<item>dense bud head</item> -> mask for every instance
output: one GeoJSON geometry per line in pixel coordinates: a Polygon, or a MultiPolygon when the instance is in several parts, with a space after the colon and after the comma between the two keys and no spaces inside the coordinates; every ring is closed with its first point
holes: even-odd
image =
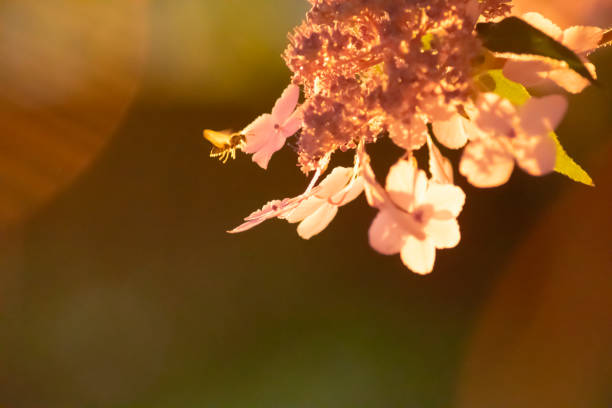
{"type": "MultiPolygon", "coordinates": [[[[493,18],[506,14],[510,8],[504,0],[368,0],[311,0],[312,7],[305,20],[290,36],[290,43],[283,56],[293,75],[293,82],[303,86],[305,92],[304,123],[298,146],[299,162],[305,172],[315,168],[319,159],[336,150],[352,148],[361,140],[374,141],[381,132],[394,129],[393,134],[403,134],[398,144],[405,146],[406,135],[416,129],[422,129],[421,123],[433,120],[432,111],[427,105],[434,98],[437,103],[452,106],[460,105],[471,93],[471,60],[480,52],[481,46],[474,32],[474,26],[478,18],[493,18]]],[[[414,139],[421,139],[421,135],[415,135],[414,139]]]]}

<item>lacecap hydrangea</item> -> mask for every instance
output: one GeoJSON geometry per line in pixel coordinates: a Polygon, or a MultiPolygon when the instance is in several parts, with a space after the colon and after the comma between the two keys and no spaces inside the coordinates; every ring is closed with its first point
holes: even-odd
{"type": "Polygon", "coordinates": [[[504,185],[516,167],[536,177],[556,170],[586,184],[593,184],[588,174],[563,151],[554,132],[568,108],[564,92],[577,93],[597,81],[596,67],[588,60],[589,54],[610,42],[610,32],[597,27],[576,26],[562,29],[536,12],[513,17],[511,0],[310,0],[312,7],[301,24],[291,34],[283,58],[294,76],[272,109],[237,133],[205,131],[204,136],[214,145],[212,155],[226,160],[240,151],[252,155],[253,161],[264,169],[289,137],[296,137],[297,162],[303,173],[313,176],[302,195],[273,201],[249,216],[232,233],[242,232],[275,217],[298,224],[298,235],[308,240],[326,228],[343,206],[363,195],[371,206],[379,210],[367,234],[372,248],[385,255],[399,254],[403,263],[415,273],[426,274],[434,269],[436,249],[455,248],[461,236],[457,219],[466,200],[463,190],[454,184],[453,164],[439,151],[438,143],[449,149],[463,149],[458,170],[474,186],[488,188],[504,185]],[[386,136],[405,151],[389,172],[385,185],[378,184],[366,148],[386,136]],[[354,151],[354,166],[327,169],[337,151],[354,151]],[[421,148],[428,150],[428,169],[419,169],[413,153],[421,148]],[[538,97],[532,97],[528,89],[538,88],[538,97]]]}

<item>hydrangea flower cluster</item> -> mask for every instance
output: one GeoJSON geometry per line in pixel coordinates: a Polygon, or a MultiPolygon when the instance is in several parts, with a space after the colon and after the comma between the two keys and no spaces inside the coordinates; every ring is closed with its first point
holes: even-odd
{"type": "Polygon", "coordinates": [[[226,160],[238,150],[253,155],[253,161],[265,170],[273,154],[285,145],[286,139],[297,134],[298,165],[305,174],[315,173],[304,193],[296,197],[272,201],[246,218],[244,223],[230,232],[242,232],[274,217],[298,224],[298,235],[307,240],[327,227],[340,208],[365,193],[368,203],[379,211],[369,230],[369,242],[375,250],[385,255],[400,254],[402,262],[415,273],[426,274],[433,270],[436,249],[453,248],[461,241],[457,219],[465,202],[465,193],[454,183],[453,164],[439,151],[438,143],[449,149],[463,149],[458,171],[477,187],[499,187],[509,179],[516,165],[535,177],[552,172],[561,163],[570,177],[583,180],[589,176],[566,156],[553,132],[566,113],[567,103],[559,87],[576,94],[596,80],[596,70],[586,56],[604,43],[605,31],[596,27],[570,27],[564,31],[536,12],[512,18],[510,0],[309,0],[312,6],[302,24],[290,35],[290,42],[283,56],[294,77],[269,114],[264,114],[235,135],[205,130],[205,137],[214,144],[213,154],[226,160]],[[365,146],[387,136],[406,152],[389,171],[385,186],[378,184],[365,146]],[[355,150],[354,167],[335,167],[320,183],[335,151],[355,150]],[[419,168],[412,152],[427,146],[429,157],[428,172],[419,168]],[[523,85],[546,90],[543,97],[531,97],[523,85]],[[507,27],[515,38],[508,38],[507,27]]]}

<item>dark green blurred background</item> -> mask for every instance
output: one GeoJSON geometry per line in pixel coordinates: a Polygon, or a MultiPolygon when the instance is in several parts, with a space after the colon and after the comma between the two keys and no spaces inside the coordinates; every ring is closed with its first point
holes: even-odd
{"type": "MultiPolygon", "coordinates": [[[[280,57],[289,30],[299,23],[309,3],[299,0],[150,1],[0,0],[0,367],[0,408],[108,407],[335,408],[345,407],[570,408],[609,407],[612,402],[612,195],[612,48],[593,55],[603,86],[570,98],[570,111],[558,132],[568,152],[589,171],[598,186],[594,190],[557,175],[531,179],[517,170],[509,184],[495,190],[476,190],[459,179],[469,198],[461,216],[462,242],[457,249],[439,251],[434,274],[422,278],[404,269],[399,258],[381,256],[368,247],[367,230],[375,212],[361,199],[343,209],[328,229],[310,241],[301,241],[293,226],[276,220],[236,237],[224,233],[269,199],[292,196],[302,191],[307,182],[296,167],[294,153],[287,148],[275,155],[266,173],[244,156],[224,166],[208,157],[210,146],[201,138],[202,129],[241,128],[270,107],[290,77],[280,57]]],[[[610,24],[612,15],[606,2],[573,14],[571,2],[557,1],[568,11],[560,24],[587,23],[610,24]]],[[[388,142],[372,148],[380,169],[398,154],[388,142]]]]}

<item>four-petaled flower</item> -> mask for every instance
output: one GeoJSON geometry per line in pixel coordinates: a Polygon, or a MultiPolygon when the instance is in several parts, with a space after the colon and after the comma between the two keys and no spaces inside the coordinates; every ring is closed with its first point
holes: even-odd
{"type": "Polygon", "coordinates": [[[299,236],[305,239],[309,239],[324,230],[336,215],[339,207],[347,204],[357,198],[364,191],[364,180],[357,174],[358,166],[354,168],[337,167],[322,181],[315,187],[296,197],[272,201],[268,203],[261,209],[246,217],[244,223],[229,232],[234,233],[244,232],[256,226],[269,219],[275,218],[284,219],[291,223],[300,222],[297,229],[299,236]]]}
{"type": "Polygon", "coordinates": [[[477,108],[474,120],[477,126],[473,128],[469,143],[464,150],[460,165],[460,172],[476,187],[494,187],[506,183],[510,177],[516,161],[520,167],[528,173],[537,176],[549,173],[554,170],[556,158],[556,144],[550,135],[562,119],[567,108],[567,101],[563,96],[552,95],[541,98],[532,98],[517,110],[508,100],[491,93],[487,93],[480,96],[476,104],[477,108]]]}
{"type": "Polygon", "coordinates": [[[324,230],[334,218],[338,211],[339,207],[347,204],[355,199],[363,192],[364,186],[364,182],[362,177],[356,175],[354,168],[336,167],[319,185],[319,189],[307,199],[301,202],[293,211],[282,217],[291,223],[300,222],[297,229],[298,235],[304,239],[309,239],[324,230]]]}
{"type": "Polygon", "coordinates": [[[268,163],[272,155],[283,147],[287,138],[296,133],[302,125],[303,118],[301,110],[296,108],[300,93],[298,85],[290,84],[284,91],[281,96],[276,102],[270,114],[263,114],[256,119],[241,132],[246,136],[246,144],[243,150],[245,153],[254,154],[252,160],[264,169],[267,169],[268,163]]]}
{"type": "MultiPolygon", "coordinates": [[[[460,242],[460,231],[456,218],[461,211],[466,197],[460,188],[451,184],[443,184],[429,180],[424,171],[419,170],[414,160],[401,159],[391,169],[388,175],[385,192],[378,186],[370,186],[376,197],[370,202],[380,209],[369,230],[369,241],[371,246],[380,253],[387,255],[400,254],[403,263],[415,273],[426,274],[432,271],[435,259],[435,249],[454,248],[460,242]]],[[[375,180],[368,179],[368,183],[376,183],[375,180]]]]}

